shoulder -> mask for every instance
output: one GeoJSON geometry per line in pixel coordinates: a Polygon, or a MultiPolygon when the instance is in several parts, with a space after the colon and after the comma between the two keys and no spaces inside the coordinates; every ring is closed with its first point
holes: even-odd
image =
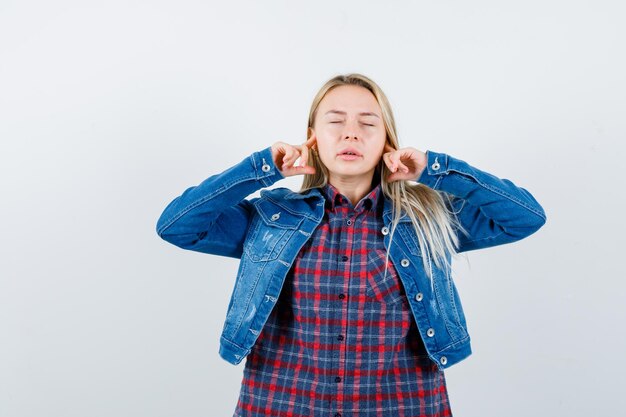
{"type": "Polygon", "coordinates": [[[319,191],[319,189],[311,189],[301,192],[297,192],[285,187],[277,187],[279,188],[261,190],[261,199],[268,199],[278,201],[295,202],[312,198],[323,198],[319,191]]]}
{"type": "Polygon", "coordinates": [[[271,189],[265,189],[261,190],[260,194],[262,199],[279,199],[279,200],[287,198],[287,199],[291,199],[293,195],[297,193],[292,190],[285,187],[279,187],[271,189]]]}

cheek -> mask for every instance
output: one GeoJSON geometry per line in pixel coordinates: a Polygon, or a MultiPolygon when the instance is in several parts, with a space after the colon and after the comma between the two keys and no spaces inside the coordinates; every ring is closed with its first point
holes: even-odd
{"type": "Polygon", "coordinates": [[[323,162],[327,165],[333,162],[334,160],[334,155],[332,151],[328,150],[327,150],[320,155],[323,162]]]}
{"type": "Polygon", "coordinates": [[[328,135],[324,134],[324,132],[318,132],[316,135],[316,141],[317,151],[319,155],[323,157],[328,156],[328,154],[334,152],[334,149],[332,145],[332,141],[328,135]]]}
{"type": "Polygon", "coordinates": [[[381,159],[380,157],[375,156],[374,155],[370,161],[369,165],[373,167],[377,166],[380,163],[381,159]]]}
{"type": "Polygon", "coordinates": [[[317,147],[317,153],[319,157],[324,164],[328,164],[332,159],[332,154],[334,151],[323,143],[320,143],[318,140],[317,147]]]}
{"type": "Polygon", "coordinates": [[[371,161],[373,165],[376,165],[383,161],[382,154],[383,156],[383,149],[385,148],[380,148],[382,149],[377,149],[377,150],[373,152],[371,161]]]}

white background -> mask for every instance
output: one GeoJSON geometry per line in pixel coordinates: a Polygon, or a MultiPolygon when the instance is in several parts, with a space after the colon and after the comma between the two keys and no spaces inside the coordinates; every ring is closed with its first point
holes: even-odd
{"type": "MultiPolygon", "coordinates": [[[[238,264],[237,260],[184,251],[159,239],[154,228],[164,206],[185,189],[277,141],[304,142],[309,105],[324,81],[339,73],[360,72],[374,79],[389,96],[397,121],[401,145],[444,152],[528,189],[544,207],[549,221],[539,232],[517,243],[468,253],[469,262],[457,262],[455,272],[473,342],[474,355],[446,370],[451,406],[455,417],[615,415],[624,410],[625,343],[623,173],[626,124],[625,6],[618,0],[434,1],[269,1],[251,2],[173,1],[1,1],[0,6],[0,231],[0,417],[231,416],[237,400],[244,365],[232,366],[218,356],[218,343],[238,264]]],[[[288,178],[275,185],[297,189],[302,179],[288,178]]]]}

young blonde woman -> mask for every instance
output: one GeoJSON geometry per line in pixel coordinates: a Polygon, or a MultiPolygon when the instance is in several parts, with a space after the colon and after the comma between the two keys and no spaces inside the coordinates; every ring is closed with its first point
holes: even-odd
{"type": "Polygon", "coordinates": [[[166,207],[157,223],[157,233],[168,242],[185,249],[241,259],[220,341],[220,356],[234,365],[246,358],[241,389],[234,416],[337,417],[394,416],[452,416],[443,371],[472,354],[465,317],[450,270],[452,256],[462,252],[515,242],[537,231],[547,221],[542,207],[528,191],[447,154],[399,146],[392,110],[383,92],[371,79],[359,74],[339,75],[326,82],[313,101],[308,118],[307,140],[300,144],[278,142],[243,159],[240,163],[185,190],[166,207]],[[305,176],[300,192],[279,188],[261,190],[260,197],[246,199],[253,193],[293,174],[305,176]]]}

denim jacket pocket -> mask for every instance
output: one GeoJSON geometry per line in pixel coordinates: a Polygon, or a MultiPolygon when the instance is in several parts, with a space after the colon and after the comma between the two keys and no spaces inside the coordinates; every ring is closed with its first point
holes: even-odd
{"type": "Polygon", "coordinates": [[[453,340],[457,340],[466,337],[467,333],[465,326],[465,319],[455,285],[450,274],[438,268],[434,268],[434,285],[436,302],[443,319],[446,329],[453,340]]]}
{"type": "Polygon", "coordinates": [[[386,274],[385,273],[385,266],[386,250],[376,249],[369,251],[368,256],[367,270],[366,274],[367,278],[366,298],[373,300],[389,305],[394,305],[403,301],[408,302],[404,288],[396,271],[390,259],[389,258],[386,274]]]}
{"type": "Polygon", "coordinates": [[[254,262],[263,262],[277,259],[294,232],[298,229],[304,218],[291,213],[287,211],[279,205],[268,199],[260,199],[254,202],[257,213],[253,218],[248,235],[244,244],[244,253],[254,262]]]}

